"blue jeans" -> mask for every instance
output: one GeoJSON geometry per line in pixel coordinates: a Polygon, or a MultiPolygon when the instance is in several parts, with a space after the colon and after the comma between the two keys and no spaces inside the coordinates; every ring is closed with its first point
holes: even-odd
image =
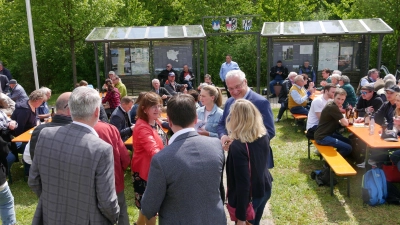
{"type": "Polygon", "coordinates": [[[290,110],[291,113],[293,114],[297,114],[308,115],[308,109],[302,106],[294,106],[296,107],[292,107],[290,110]]]}
{"type": "Polygon", "coordinates": [[[254,225],[259,225],[262,217],[265,206],[268,200],[270,199],[272,190],[268,190],[270,191],[266,191],[263,197],[259,198],[253,198],[252,205],[253,203],[253,208],[255,212],[255,219],[249,222],[254,225]]]}
{"type": "Polygon", "coordinates": [[[16,219],[14,207],[14,198],[10,190],[8,185],[7,185],[4,190],[0,191],[0,214],[2,222],[3,225],[9,225],[16,224],[16,219]]]}
{"type": "Polygon", "coordinates": [[[280,77],[278,78],[279,77],[275,77],[275,79],[271,81],[270,81],[269,85],[271,94],[275,94],[275,91],[273,87],[275,85],[279,82],[281,84],[282,84],[284,80],[280,77]]]}
{"type": "Polygon", "coordinates": [[[327,136],[321,140],[316,140],[316,141],[318,144],[327,146],[331,146],[335,147],[340,154],[344,157],[350,154],[352,150],[351,143],[351,141],[347,138],[342,136],[342,135],[335,133],[333,135],[327,136]]]}

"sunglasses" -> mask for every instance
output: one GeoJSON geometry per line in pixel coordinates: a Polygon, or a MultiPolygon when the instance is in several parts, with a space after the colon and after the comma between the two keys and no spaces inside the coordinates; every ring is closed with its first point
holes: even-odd
{"type": "Polygon", "coordinates": [[[365,95],[371,92],[361,91],[361,95],[365,95]]]}

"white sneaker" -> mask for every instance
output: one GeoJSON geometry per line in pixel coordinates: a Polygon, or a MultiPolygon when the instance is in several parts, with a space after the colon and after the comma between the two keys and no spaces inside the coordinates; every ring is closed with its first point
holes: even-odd
{"type": "MultiPolygon", "coordinates": [[[[376,162],[373,160],[369,159],[368,162],[368,164],[374,167],[376,167],[376,162]]],[[[365,168],[365,162],[362,163],[355,165],[360,168],[365,168]]]]}
{"type": "Polygon", "coordinates": [[[276,118],[275,122],[279,122],[281,120],[278,118],[276,118]]]}

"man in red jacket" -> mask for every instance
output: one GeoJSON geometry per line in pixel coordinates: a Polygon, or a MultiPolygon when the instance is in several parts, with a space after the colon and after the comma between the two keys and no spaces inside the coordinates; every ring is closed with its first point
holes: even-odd
{"type": "Polygon", "coordinates": [[[129,217],[127,211],[127,207],[124,194],[124,172],[130,164],[130,157],[129,153],[124,144],[117,128],[105,122],[100,121],[93,127],[98,134],[101,139],[113,146],[114,163],[115,183],[116,192],[118,199],[118,204],[120,208],[120,212],[118,220],[118,225],[129,225],[129,217]]]}

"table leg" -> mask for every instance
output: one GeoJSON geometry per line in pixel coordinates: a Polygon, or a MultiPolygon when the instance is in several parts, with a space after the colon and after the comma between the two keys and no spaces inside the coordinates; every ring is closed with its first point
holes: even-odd
{"type": "Polygon", "coordinates": [[[334,177],[331,166],[329,170],[330,174],[330,191],[332,197],[333,195],[333,175],[334,177]]]}
{"type": "Polygon", "coordinates": [[[366,171],[369,169],[366,167],[369,167],[368,160],[369,160],[369,156],[371,149],[367,144],[365,155],[365,162],[364,160],[365,164],[365,168],[364,166],[365,170],[366,171]]]}

